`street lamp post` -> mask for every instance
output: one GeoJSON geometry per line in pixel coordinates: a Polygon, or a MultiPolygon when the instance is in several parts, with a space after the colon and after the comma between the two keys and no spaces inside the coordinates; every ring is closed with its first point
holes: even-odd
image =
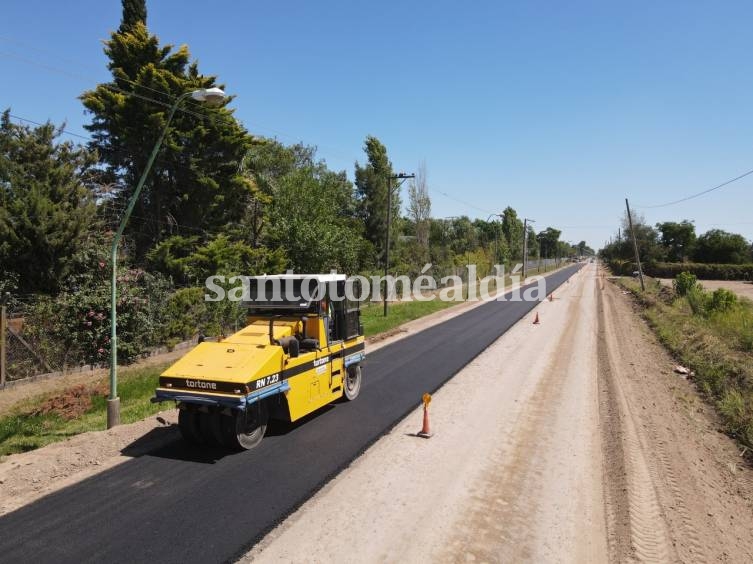
{"type": "Polygon", "coordinates": [[[383,300],[383,317],[387,316],[388,307],[387,303],[389,286],[387,280],[389,265],[390,236],[391,222],[392,183],[392,180],[397,180],[400,182],[394,188],[399,188],[406,179],[411,179],[415,178],[415,174],[406,174],[402,172],[396,175],[389,175],[387,179],[387,226],[385,240],[385,260],[384,267],[385,289],[383,300]]]}
{"type": "Polygon", "coordinates": [[[120,399],[117,394],[117,311],[116,307],[117,297],[117,251],[120,239],[147,177],[166,135],[169,126],[180,103],[189,97],[201,102],[215,103],[220,102],[226,98],[225,93],[219,88],[214,87],[206,89],[200,89],[184,93],[177,98],[169,110],[167,121],[152,151],[146,166],[130,199],[122,219],[114,237],[111,248],[111,337],[110,342],[111,352],[110,375],[110,389],[107,401],[107,429],[111,428],[120,424],[120,399]]]}

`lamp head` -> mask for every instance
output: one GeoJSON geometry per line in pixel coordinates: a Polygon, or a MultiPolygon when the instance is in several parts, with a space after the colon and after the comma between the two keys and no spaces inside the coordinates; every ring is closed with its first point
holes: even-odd
{"type": "Polygon", "coordinates": [[[219,105],[227,96],[223,90],[216,87],[195,90],[191,93],[191,97],[195,100],[213,105],[219,105]]]}

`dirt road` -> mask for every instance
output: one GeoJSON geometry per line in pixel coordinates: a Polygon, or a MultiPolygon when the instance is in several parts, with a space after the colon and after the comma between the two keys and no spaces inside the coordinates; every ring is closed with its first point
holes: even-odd
{"type": "Polygon", "coordinates": [[[595,266],[583,270],[538,309],[542,324],[534,326],[529,318],[517,324],[435,394],[431,408],[434,437],[426,441],[412,436],[421,426],[421,411],[413,412],[246,555],[245,561],[374,562],[447,562],[470,561],[503,562],[753,561],[753,475],[730,440],[716,431],[716,422],[689,383],[671,372],[672,363],[631,310],[626,297],[599,276],[595,266]]]}

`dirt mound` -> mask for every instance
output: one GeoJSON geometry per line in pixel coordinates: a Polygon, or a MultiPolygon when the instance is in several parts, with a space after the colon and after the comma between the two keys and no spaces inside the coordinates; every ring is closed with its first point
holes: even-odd
{"type": "Polygon", "coordinates": [[[49,397],[39,406],[32,411],[31,416],[54,414],[66,420],[72,420],[78,418],[92,408],[92,398],[107,396],[107,390],[104,383],[100,383],[94,386],[81,384],[65,390],[59,394],[49,397]]]}

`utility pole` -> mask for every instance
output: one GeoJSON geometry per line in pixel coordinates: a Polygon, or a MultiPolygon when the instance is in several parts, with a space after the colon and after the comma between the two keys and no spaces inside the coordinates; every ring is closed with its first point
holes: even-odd
{"type": "Polygon", "coordinates": [[[629,205],[627,197],[625,200],[629,224],[630,229],[633,242],[634,250],[635,254],[635,258],[637,265],[640,281],[642,291],[645,291],[645,285],[640,261],[638,248],[632,221],[629,205]]]}
{"type": "Polygon", "coordinates": [[[396,175],[389,175],[387,179],[387,224],[385,240],[385,260],[384,267],[385,289],[383,297],[383,316],[386,317],[388,310],[387,295],[389,290],[387,280],[389,265],[390,238],[391,222],[392,188],[392,180],[399,181],[394,188],[399,188],[406,179],[414,179],[416,174],[406,174],[402,172],[396,175]]]}
{"type": "Polygon", "coordinates": [[[6,369],[6,349],[7,327],[7,319],[6,298],[10,294],[6,293],[0,297],[0,389],[4,388],[7,380],[6,369]]]}
{"type": "Polygon", "coordinates": [[[525,283],[527,271],[527,254],[528,250],[527,245],[527,227],[528,223],[535,223],[535,220],[524,218],[524,233],[523,250],[523,254],[522,283],[525,283]]]}

